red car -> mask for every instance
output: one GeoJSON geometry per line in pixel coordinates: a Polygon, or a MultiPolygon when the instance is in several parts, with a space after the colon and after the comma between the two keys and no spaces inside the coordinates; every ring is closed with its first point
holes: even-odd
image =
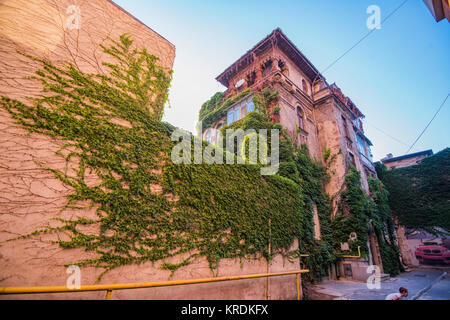
{"type": "Polygon", "coordinates": [[[450,264],[450,251],[446,247],[436,244],[426,244],[418,247],[415,252],[415,256],[420,263],[425,263],[436,262],[441,263],[450,264]]]}

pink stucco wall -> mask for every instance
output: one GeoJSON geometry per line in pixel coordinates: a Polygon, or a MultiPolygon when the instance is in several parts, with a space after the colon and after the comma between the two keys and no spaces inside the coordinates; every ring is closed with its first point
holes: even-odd
{"type": "MultiPolygon", "coordinates": [[[[29,233],[44,226],[53,225],[52,218],[94,217],[95,208],[82,211],[69,209],[57,214],[66,202],[65,196],[72,190],[38,164],[47,165],[57,169],[63,169],[66,161],[55,153],[61,147],[61,142],[48,136],[40,134],[30,134],[16,123],[4,109],[0,110],[0,286],[65,286],[68,277],[66,265],[93,256],[79,249],[63,249],[51,241],[57,239],[55,234],[38,236],[6,242],[6,240],[29,233]]],[[[75,2],[67,0],[5,0],[0,2],[0,95],[25,101],[25,97],[39,94],[41,89],[35,81],[24,79],[38,67],[20,54],[16,50],[48,59],[56,64],[70,61],[86,72],[104,72],[100,63],[105,58],[98,44],[106,42],[108,37],[115,38],[124,33],[129,33],[137,46],[144,47],[159,58],[162,66],[172,68],[175,52],[175,46],[108,0],[79,0],[74,3],[79,9],[81,21],[79,30],[68,28],[68,20],[73,12],[67,12],[67,8],[75,2]]],[[[269,280],[261,279],[172,287],[117,291],[113,292],[111,299],[296,299],[296,284],[295,275],[274,278],[269,280]]],[[[216,275],[209,269],[207,259],[201,258],[175,272],[171,280],[298,270],[299,262],[290,263],[278,256],[269,264],[263,259],[243,261],[229,259],[221,261],[216,275]]],[[[168,280],[171,272],[159,269],[159,263],[153,264],[149,262],[140,265],[122,266],[107,273],[99,284],[161,281],[168,280]]],[[[104,299],[105,292],[67,294],[43,294],[12,296],[0,296],[0,299],[104,299]]],[[[81,268],[81,285],[94,284],[102,270],[91,267],[81,268]]]]}

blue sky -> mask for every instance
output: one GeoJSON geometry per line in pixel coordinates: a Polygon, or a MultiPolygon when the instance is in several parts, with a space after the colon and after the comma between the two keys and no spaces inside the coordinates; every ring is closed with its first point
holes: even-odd
{"type": "MultiPolygon", "coordinates": [[[[369,32],[365,23],[369,17],[365,10],[371,5],[377,5],[381,10],[381,20],[401,4],[404,0],[349,0],[343,1],[327,0],[277,1],[229,0],[225,1],[175,0],[166,1],[114,0],[121,6],[176,46],[173,81],[170,90],[170,107],[166,107],[163,120],[194,133],[200,106],[216,92],[225,90],[214,78],[274,29],[280,27],[287,36],[306,56],[321,71],[369,32]]],[[[437,24],[422,0],[409,0],[377,30],[323,74],[331,85],[334,81],[367,117],[364,122],[366,134],[373,143],[374,160],[378,160],[390,152],[396,156],[403,155],[425,127],[450,91],[450,24],[445,19],[437,24]]],[[[449,146],[450,134],[450,97],[437,117],[410,153],[430,149],[437,152],[449,146]]]]}

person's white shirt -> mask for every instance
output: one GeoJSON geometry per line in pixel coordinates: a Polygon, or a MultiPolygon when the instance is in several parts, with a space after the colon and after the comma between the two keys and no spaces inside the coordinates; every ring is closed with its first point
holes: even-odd
{"type": "Polygon", "coordinates": [[[386,300],[393,300],[396,296],[398,299],[402,299],[403,298],[401,294],[402,293],[392,293],[388,295],[387,295],[385,299],[386,300]]]}

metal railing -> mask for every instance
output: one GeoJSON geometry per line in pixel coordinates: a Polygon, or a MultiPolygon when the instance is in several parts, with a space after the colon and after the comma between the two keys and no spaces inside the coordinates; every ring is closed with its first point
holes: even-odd
{"type": "Polygon", "coordinates": [[[66,286],[49,286],[27,287],[0,287],[0,295],[13,294],[27,294],[50,293],[70,293],[94,291],[106,291],[105,300],[111,300],[112,291],[116,290],[139,289],[143,288],[160,287],[183,285],[228,281],[249,279],[278,276],[291,275],[296,274],[296,280],[297,300],[301,300],[300,287],[300,279],[299,275],[303,273],[309,273],[308,268],[295,271],[274,273],[256,274],[233,276],[228,276],[211,278],[180,280],[164,281],[141,283],[110,284],[94,285],[88,285],[80,286],[80,288],[70,289],[66,286]]]}

